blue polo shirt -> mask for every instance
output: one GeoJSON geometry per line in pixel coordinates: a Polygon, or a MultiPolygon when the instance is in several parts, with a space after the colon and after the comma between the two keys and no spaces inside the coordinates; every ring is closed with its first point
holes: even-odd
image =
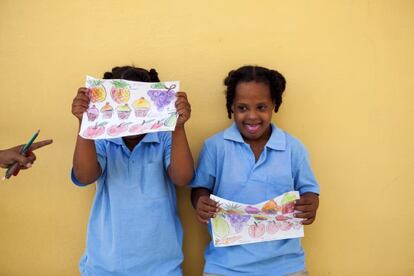
{"type": "MultiPolygon", "coordinates": [[[[245,143],[235,123],[231,127],[213,136],[205,141],[199,159],[196,175],[191,185],[193,188],[202,187],[211,190],[213,194],[229,200],[247,204],[254,204],[262,202],[292,190],[297,190],[302,194],[306,192],[311,192],[319,194],[319,187],[312,172],[306,151],[302,143],[279,128],[272,124],[272,134],[257,162],[249,145],[245,143]]],[[[304,253],[299,238],[282,240],[226,247],[215,247],[211,241],[205,252],[205,265],[204,272],[229,276],[236,275],[253,275],[258,276],[263,275],[284,275],[300,271],[305,269],[304,253]]]]}
{"type": "MultiPolygon", "coordinates": [[[[87,230],[86,250],[80,262],[80,270],[83,275],[104,276],[149,275],[181,275],[182,251],[182,228],[177,213],[175,187],[167,175],[167,169],[170,162],[171,140],[171,132],[148,133],[131,152],[121,138],[105,140],[99,140],[95,141],[98,160],[102,170],[102,174],[97,181],[96,190],[87,230]]],[[[72,181],[76,184],[82,186],[76,178],[72,169],[72,181]]]]}

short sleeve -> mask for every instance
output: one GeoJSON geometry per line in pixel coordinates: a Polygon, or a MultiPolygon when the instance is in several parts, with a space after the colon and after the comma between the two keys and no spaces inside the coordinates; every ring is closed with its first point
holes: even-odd
{"type": "Polygon", "coordinates": [[[210,153],[208,145],[205,143],[200,153],[197,167],[195,176],[190,186],[193,188],[206,188],[213,192],[216,176],[216,171],[215,173],[216,163],[216,159],[212,157],[211,153],[210,153]]]}
{"type": "Polygon", "coordinates": [[[298,190],[301,195],[307,192],[310,192],[318,194],[320,193],[320,189],[316,179],[311,168],[309,157],[307,151],[303,148],[300,155],[301,158],[298,158],[299,162],[294,166],[294,180],[295,190],[298,190]]]}
{"type": "MultiPolygon", "coordinates": [[[[107,158],[106,151],[106,141],[104,140],[96,140],[95,143],[97,158],[99,164],[101,168],[101,174],[100,178],[105,174],[106,170],[106,162],[107,158]]],[[[71,174],[71,179],[74,184],[80,186],[87,186],[87,184],[84,184],[79,181],[75,176],[73,168],[72,167],[71,174]]]]}

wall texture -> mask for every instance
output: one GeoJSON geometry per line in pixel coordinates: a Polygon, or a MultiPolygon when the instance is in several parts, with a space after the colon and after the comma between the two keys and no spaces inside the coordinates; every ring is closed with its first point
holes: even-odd
{"type": "MultiPolygon", "coordinates": [[[[69,174],[78,121],[70,113],[72,99],[87,74],[97,76],[114,66],[128,64],[157,68],[163,80],[180,80],[192,103],[193,113],[187,128],[192,150],[196,158],[205,138],[229,125],[226,115],[222,81],[229,70],[247,64],[257,64],[277,69],[285,75],[288,85],[281,111],[274,116],[274,122],[304,142],[309,150],[315,172],[321,184],[321,205],[317,221],[306,229],[304,241],[309,272],[314,275],[414,275],[414,223],[412,219],[414,186],[414,93],[414,1],[276,1],[272,0],[254,1],[24,1],[1,0],[0,8],[0,149],[25,141],[36,129],[41,128],[40,138],[54,138],[54,145],[38,151],[38,159],[33,168],[0,185],[0,275],[78,275],[78,261],[83,251],[87,223],[94,187],[78,188],[71,184],[69,174]]],[[[185,231],[185,275],[200,275],[203,264],[203,248],[208,240],[205,228],[196,222],[189,200],[189,190],[179,190],[180,211],[185,231]]]]}

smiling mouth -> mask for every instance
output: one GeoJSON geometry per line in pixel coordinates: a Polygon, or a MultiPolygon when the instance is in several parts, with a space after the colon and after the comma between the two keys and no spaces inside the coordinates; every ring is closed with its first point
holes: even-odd
{"type": "Polygon", "coordinates": [[[253,133],[252,134],[257,132],[259,130],[260,126],[260,124],[245,124],[245,127],[249,133],[253,133]]]}

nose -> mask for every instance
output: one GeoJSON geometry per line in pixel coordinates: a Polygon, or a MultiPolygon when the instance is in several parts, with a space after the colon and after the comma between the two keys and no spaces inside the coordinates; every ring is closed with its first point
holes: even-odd
{"type": "Polygon", "coordinates": [[[251,110],[248,112],[247,117],[249,119],[254,119],[258,118],[258,113],[257,111],[253,109],[254,110],[251,110]]]}

